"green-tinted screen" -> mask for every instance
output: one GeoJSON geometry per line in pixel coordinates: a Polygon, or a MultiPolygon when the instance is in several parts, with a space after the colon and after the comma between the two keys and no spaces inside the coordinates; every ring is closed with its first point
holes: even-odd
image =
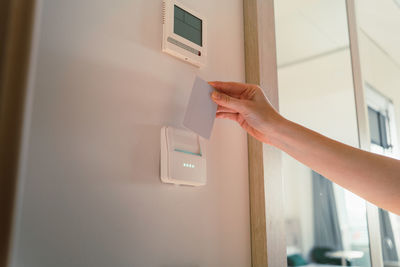
{"type": "Polygon", "coordinates": [[[192,42],[202,46],[202,20],[196,17],[175,5],[174,8],[174,33],[192,42]]]}

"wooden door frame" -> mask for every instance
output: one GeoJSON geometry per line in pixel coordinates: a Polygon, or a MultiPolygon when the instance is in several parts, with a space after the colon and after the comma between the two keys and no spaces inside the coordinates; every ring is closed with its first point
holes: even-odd
{"type": "Polygon", "coordinates": [[[18,171],[19,154],[22,132],[22,126],[30,53],[32,30],[35,2],[34,0],[3,0],[0,5],[0,117],[0,216],[0,266],[7,266],[9,261],[12,228],[18,171]]]}
{"type": "MultiPolygon", "coordinates": [[[[283,190],[281,168],[281,152],[275,148],[265,145],[248,135],[248,154],[249,180],[251,247],[252,267],[281,266],[286,266],[286,253],[283,205],[283,190]]],[[[243,0],[244,20],[245,64],[246,82],[260,85],[275,108],[279,111],[275,30],[274,7],[274,0],[243,0]]]]}

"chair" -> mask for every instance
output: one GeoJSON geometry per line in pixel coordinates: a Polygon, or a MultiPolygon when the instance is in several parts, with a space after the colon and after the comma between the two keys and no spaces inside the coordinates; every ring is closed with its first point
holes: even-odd
{"type": "MultiPolygon", "coordinates": [[[[311,256],[312,260],[316,263],[324,264],[339,265],[339,266],[342,265],[342,259],[338,258],[331,258],[324,255],[328,252],[334,251],[333,249],[325,247],[314,247],[311,251],[311,256]]],[[[351,266],[351,262],[348,260],[346,260],[346,266],[351,266]]]]}

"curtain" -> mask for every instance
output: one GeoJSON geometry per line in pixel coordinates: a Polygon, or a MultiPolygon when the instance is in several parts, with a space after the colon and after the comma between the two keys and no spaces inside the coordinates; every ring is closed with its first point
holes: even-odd
{"type": "Polygon", "coordinates": [[[383,259],[385,262],[388,261],[393,261],[395,262],[399,260],[398,256],[395,242],[394,238],[393,229],[391,223],[389,214],[386,210],[380,209],[379,210],[380,228],[382,245],[382,249],[383,259]]]}
{"type": "Polygon", "coordinates": [[[314,218],[314,225],[315,247],[324,247],[336,250],[343,250],[343,245],[335,199],[332,182],[331,182],[319,174],[313,171],[312,174],[314,218]]]}

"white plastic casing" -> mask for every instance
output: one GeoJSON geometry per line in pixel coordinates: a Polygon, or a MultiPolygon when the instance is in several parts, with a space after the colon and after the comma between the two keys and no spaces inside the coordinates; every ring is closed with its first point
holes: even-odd
{"type": "Polygon", "coordinates": [[[161,151],[160,174],[162,182],[183,185],[200,186],[206,184],[206,166],[205,141],[195,133],[188,131],[171,127],[162,127],[161,132],[161,151]]]}
{"type": "Polygon", "coordinates": [[[202,67],[206,64],[207,50],[207,26],[206,19],[202,16],[196,12],[187,8],[177,1],[173,0],[163,0],[163,34],[162,51],[198,67],[202,67]],[[202,20],[202,46],[192,42],[174,33],[174,5],[175,5],[188,12],[194,16],[202,20]]]}

